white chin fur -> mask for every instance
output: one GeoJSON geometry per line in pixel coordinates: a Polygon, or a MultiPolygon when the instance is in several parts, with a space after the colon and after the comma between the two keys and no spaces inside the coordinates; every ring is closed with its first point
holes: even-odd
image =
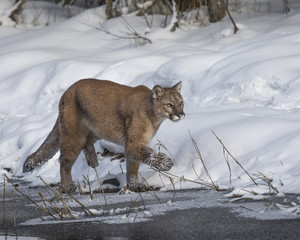
{"type": "Polygon", "coordinates": [[[180,117],[176,115],[174,116],[172,116],[169,118],[173,121],[178,121],[185,118],[185,115],[180,116],[180,117]]]}
{"type": "Polygon", "coordinates": [[[173,121],[177,121],[181,119],[177,116],[172,116],[170,119],[173,121]]]}

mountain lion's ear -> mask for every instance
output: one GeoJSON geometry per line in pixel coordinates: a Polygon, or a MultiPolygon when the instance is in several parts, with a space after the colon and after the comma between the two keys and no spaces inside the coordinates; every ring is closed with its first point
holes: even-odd
{"type": "Polygon", "coordinates": [[[158,100],[163,96],[164,92],[164,90],[161,86],[157,85],[153,87],[152,92],[152,98],[158,100]]]}
{"type": "Polygon", "coordinates": [[[179,81],[176,85],[175,84],[172,88],[176,90],[180,93],[181,92],[182,82],[181,80],[180,83],[179,81]]]}

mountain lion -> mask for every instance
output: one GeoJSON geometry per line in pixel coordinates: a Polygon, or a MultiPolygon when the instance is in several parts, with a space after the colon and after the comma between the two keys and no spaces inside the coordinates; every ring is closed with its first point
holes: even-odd
{"type": "Polygon", "coordinates": [[[60,166],[61,184],[68,191],[76,191],[76,186],[72,183],[71,169],[81,151],[83,150],[88,165],[94,168],[98,166],[98,160],[94,147],[94,143],[100,139],[104,139],[125,146],[126,164],[127,173],[126,178],[128,188],[134,191],[143,187],[138,182],[138,171],[140,163],[145,163],[162,171],[168,171],[173,165],[172,160],[164,154],[147,147],[163,121],[168,118],[173,121],[177,121],[185,117],[183,110],[183,99],[180,93],[182,82],[177,83],[176,85],[170,88],[164,88],[158,85],[154,86],[152,91],[145,86],[130,87],[108,81],[92,79],[83,79],[72,85],[62,96],[59,103],[59,115],[55,125],[49,135],[37,151],[30,155],[26,160],[23,166],[23,172],[30,171],[49,160],[60,148],[60,166]]]}

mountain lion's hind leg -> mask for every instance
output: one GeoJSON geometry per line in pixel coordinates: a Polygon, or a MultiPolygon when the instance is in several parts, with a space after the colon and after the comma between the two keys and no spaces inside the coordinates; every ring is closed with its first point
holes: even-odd
{"type": "Polygon", "coordinates": [[[61,184],[66,191],[71,192],[75,192],[76,188],[75,184],[73,184],[72,177],[71,173],[72,167],[77,159],[77,158],[84,146],[84,142],[80,142],[73,139],[69,138],[65,136],[65,137],[61,139],[61,143],[60,148],[61,152],[60,161],[60,166],[61,184]]]}

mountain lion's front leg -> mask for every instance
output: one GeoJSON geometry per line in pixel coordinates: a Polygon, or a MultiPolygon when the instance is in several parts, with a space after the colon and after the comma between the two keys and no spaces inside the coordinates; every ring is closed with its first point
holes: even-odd
{"type": "Polygon", "coordinates": [[[127,185],[130,190],[137,191],[141,189],[148,189],[138,182],[138,171],[140,163],[144,163],[149,165],[161,171],[166,171],[170,170],[173,165],[173,161],[166,155],[164,153],[156,152],[151,148],[147,147],[153,136],[155,131],[151,122],[140,118],[132,119],[130,126],[128,126],[127,136],[125,148],[126,160],[127,176],[126,174],[127,185]]]}
{"type": "Polygon", "coordinates": [[[138,182],[138,171],[140,163],[145,163],[161,171],[166,171],[170,170],[173,165],[173,161],[165,154],[160,152],[156,152],[152,149],[148,147],[140,146],[135,146],[130,144],[126,146],[126,157],[127,177],[126,175],[127,181],[127,185],[130,190],[137,191],[141,189],[146,189],[148,188],[138,182]]]}
{"type": "Polygon", "coordinates": [[[83,149],[84,154],[88,165],[89,166],[93,168],[95,168],[99,165],[97,155],[94,147],[94,143],[95,143],[97,139],[90,136],[87,139],[87,141],[83,149]]]}

